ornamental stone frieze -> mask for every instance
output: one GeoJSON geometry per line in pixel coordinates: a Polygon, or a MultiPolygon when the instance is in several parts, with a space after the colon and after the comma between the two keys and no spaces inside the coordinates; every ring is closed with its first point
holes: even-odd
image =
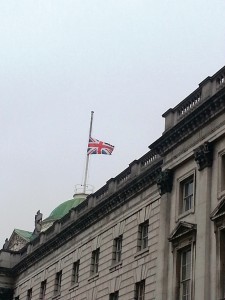
{"type": "Polygon", "coordinates": [[[162,195],[164,194],[172,191],[173,175],[172,170],[168,169],[162,171],[159,175],[157,179],[157,184],[160,195],[162,195]]]}
{"type": "Polygon", "coordinates": [[[212,165],[213,157],[213,153],[212,144],[208,142],[205,142],[196,149],[194,151],[194,157],[198,167],[199,172],[200,171],[207,167],[211,167],[212,165]]]}

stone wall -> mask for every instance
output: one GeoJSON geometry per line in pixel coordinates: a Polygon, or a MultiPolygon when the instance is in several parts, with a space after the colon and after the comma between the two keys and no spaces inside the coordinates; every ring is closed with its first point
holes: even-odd
{"type": "Polygon", "coordinates": [[[33,299],[39,299],[41,281],[47,280],[47,299],[51,299],[54,295],[55,281],[56,273],[62,270],[62,287],[60,296],[56,299],[97,299],[101,300],[108,298],[109,293],[119,290],[119,294],[122,299],[126,300],[134,298],[135,283],[145,279],[146,287],[146,296],[148,300],[155,300],[156,267],[157,263],[157,246],[158,240],[160,201],[156,185],[130,200],[129,203],[118,209],[83,232],[80,236],[75,237],[69,243],[64,245],[55,251],[35,265],[24,272],[17,278],[16,285],[16,295],[20,295],[20,299],[26,299],[26,294],[28,289],[32,288],[33,299]],[[147,220],[149,220],[148,247],[142,251],[137,251],[138,225],[147,220]],[[120,235],[123,236],[122,259],[121,263],[116,265],[112,265],[113,240],[120,235]],[[91,252],[100,247],[99,271],[97,275],[90,276],[91,252]],[[73,262],[80,259],[79,285],[72,285],[71,281],[73,262]]]}

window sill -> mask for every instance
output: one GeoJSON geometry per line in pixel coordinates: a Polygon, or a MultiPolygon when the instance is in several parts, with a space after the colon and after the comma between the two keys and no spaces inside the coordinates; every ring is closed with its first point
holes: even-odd
{"type": "Polygon", "coordinates": [[[112,265],[109,269],[110,272],[112,272],[116,270],[121,268],[122,266],[122,261],[120,261],[120,262],[112,264],[112,265]]]}
{"type": "Polygon", "coordinates": [[[88,282],[91,282],[98,279],[99,275],[99,273],[94,273],[96,274],[91,275],[89,279],[88,278],[88,282]]]}
{"type": "Polygon", "coordinates": [[[176,222],[177,222],[181,219],[191,214],[194,214],[195,212],[194,208],[191,209],[182,213],[178,215],[176,222]]]}
{"type": "Polygon", "coordinates": [[[149,251],[149,250],[148,246],[147,248],[145,248],[139,251],[134,255],[134,259],[138,259],[147,255],[148,255],[149,251]]]}
{"type": "Polygon", "coordinates": [[[79,287],[79,283],[74,283],[70,286],[72,287],[68,290],[71,291],[78,288],[79,287]]]}
{"type": "Polygon", "coordinates": [[[57,293],[59,294],[55,294],[52,298],[52,299],[56,300],[54,299],[59,299],[61,295],[61,293],[57,293]]]}

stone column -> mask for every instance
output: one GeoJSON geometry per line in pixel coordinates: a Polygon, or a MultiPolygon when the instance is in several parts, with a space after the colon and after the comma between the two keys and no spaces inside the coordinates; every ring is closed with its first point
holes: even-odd
{"type": "Polygon", "coordinates": [[[157,267],[156,290],[156,300],[168,300],[167,288],[168,290],[168,266],[169,244],[168,239],[169,233],[171,198],[172,183],[173,181],[172,171],[167,169],[160,174],[157,180],[157,183],[161,197],[160,206],[160,224],[159,231],[158,250],[157,267]]]}

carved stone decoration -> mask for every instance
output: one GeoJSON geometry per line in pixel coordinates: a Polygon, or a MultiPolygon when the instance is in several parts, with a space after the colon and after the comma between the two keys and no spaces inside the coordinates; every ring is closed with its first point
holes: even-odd
{"type": "Polygon", "coordinates": [[[41,212],[40,211],[39,209],[37,213],[35,216],[35,227],[34,234],[36,235],[40,234],[42,225],[42,216],[43,216],[41,212]]]}
{"type": "Polygon", "coordinates": [[[206,167],[211,167],[212,165],[213,157],[213,153],[212,144],[208,143],[210,142],[205,142],[196,149],[194,151],[194,157],[197,164],[198,168],[199,171],[203,170],[206,167]]]}
{"type": "Polygon", "coordinates": [[[9,241],[7,237],[3,246],[3,250],[8,250],[9,246],[9,241]]]}
{"type": "Polygon", "coordinates": [[[169,194],[172,190],[173,179],[173,175],[172,170],[168,169],[167,169],[163,171],[162,171],[159,175],[156,181],[157,183],[158,188],[160,195],[162,195],[169,192],[169,194]]]}

